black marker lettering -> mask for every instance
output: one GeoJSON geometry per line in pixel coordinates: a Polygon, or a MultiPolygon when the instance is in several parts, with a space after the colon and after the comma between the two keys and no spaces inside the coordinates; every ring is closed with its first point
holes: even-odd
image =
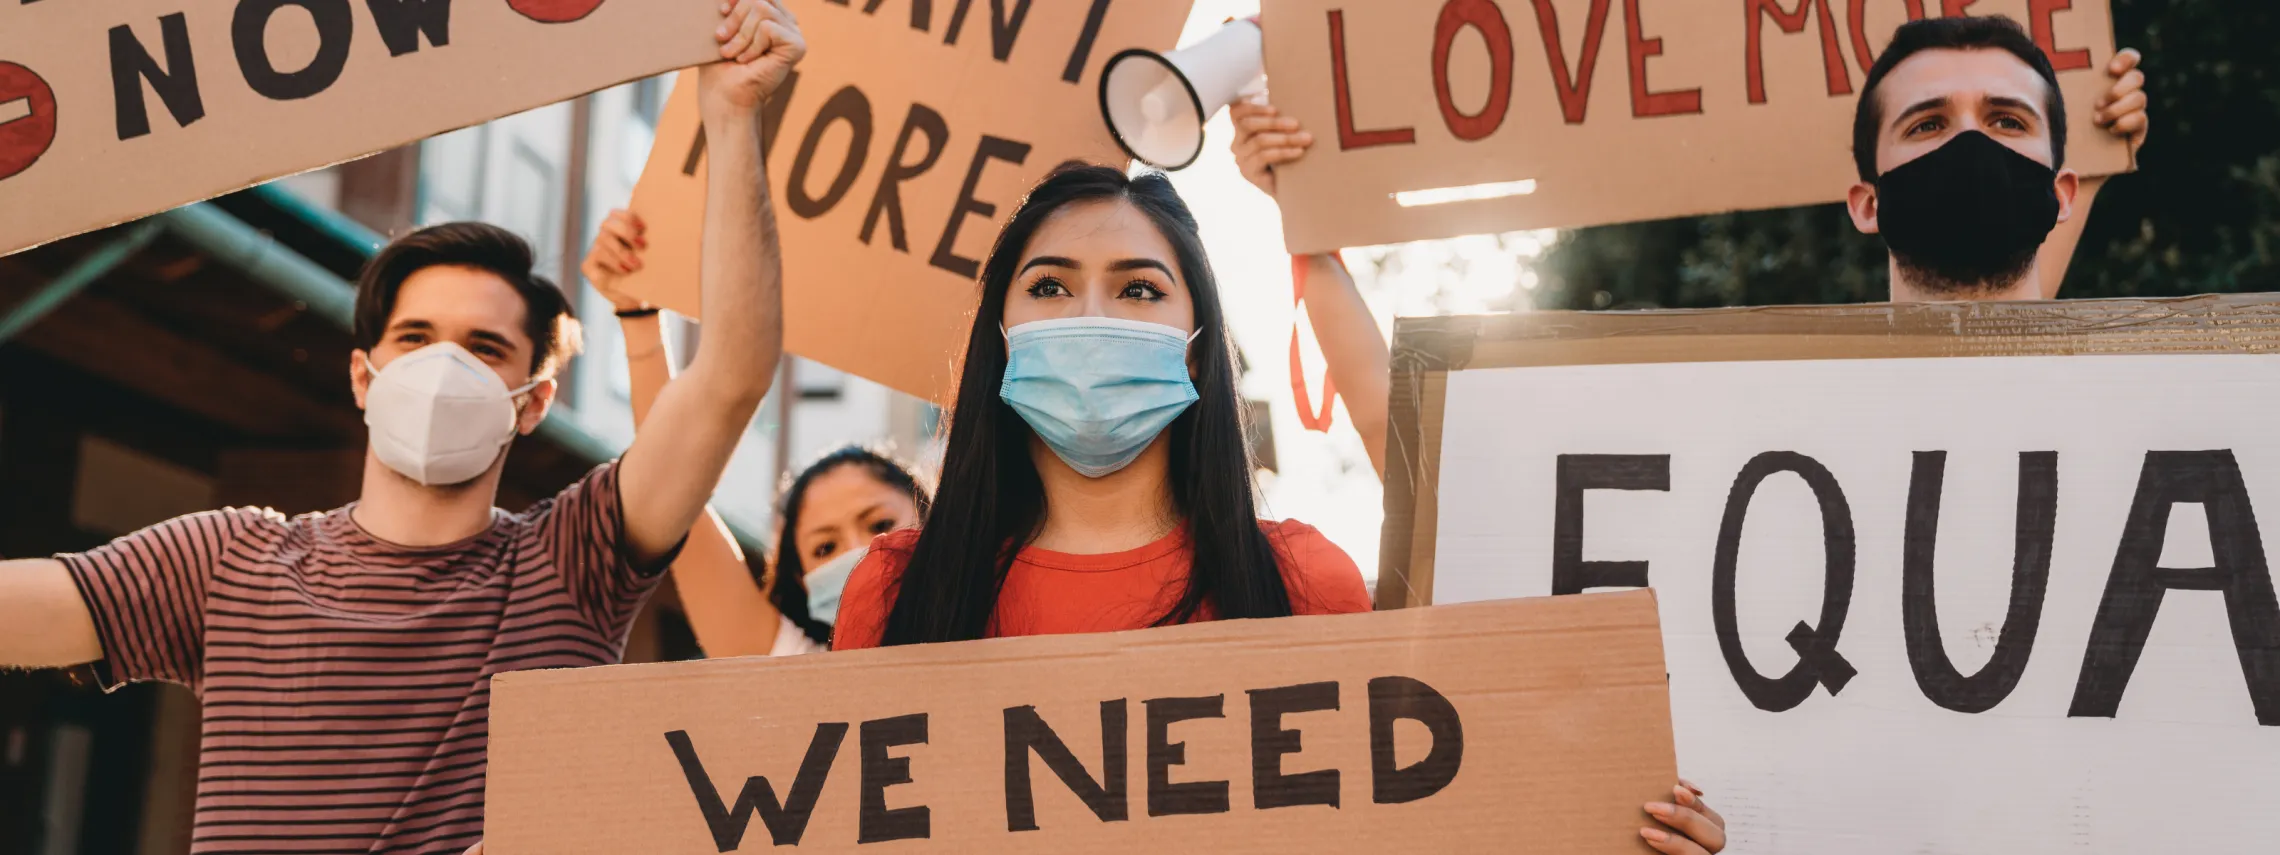
{"type": "Polygon", "coordinates": [[[1325,805],[1335,808],[1340,806],[1340,773],[1335,769],[1290,773],[1283,772],[1283,757],[1302,751],[1301,731],[1283,728],[1283,716],[1294,713],[1339,709],[1338,683],[1320,682],[1249,691],[1254,807],[1264,809],[1309,805],[1325,805]]]}
{"type": "Polygon", "coordinates": [[[241,0],[232,19],[232,40],[237,62],[249,87],[268,99],[280,101],[304,99],[323,92],[338,80],[348,61],[354,33],[352,11],[347,0],[241,0]],[[276,12],[287,6],[297,6],[307,11],[315,23],[319,41],[317,52],[306,67],[290,72],[277,71],[268,54],[266,40],[267,24],[276,12]]]}
{"type": "Polygon", "coordinates": [[[1004,774],[1008,831],[1038,831],[1028,756],[1033,752],[1103,823],[1128,820],[1128,735],[1126,698],[1100,703],[1102,750],[1101,781],[1094,781],[1081,763],[1031,705],[1004,709],[1004,774]]]}
{"type": "Polygon", "coordinates": [[[1836,695],[1856,673],[1836,648],[1849,607],[1855,572],[1855,535],[1848,504],[1835,478],[1813,458],[1792,452],[1767,452],[1752,459],[1736,477],[1725,508],[1714,559],[1712,586],[1714,626],[1721,650],[1741,692],[1758,708],[1771,712],[1787,711],[1803,702],[1818,683],[1836,695]],[[1827,576],[1818,626],[1799,622],[1785,638],[1799,654],[1799,662],[1779,680],[1765,677],[1750,664],[1739,637],[1735,595],[1738,555],[1746,514],[1757,487],[1770,475],[1788,471],[1802,477],[1813,491],[1821,511],[1827,576]]]}
{"type": "Polygon", "coordinates": [[[1944,708],[1967,713],[1982,713],[2003,702],[2021,679],[2036,637],[2048,583],[2054,538],[2058,483],[2056,451],[2020,453],[2013,567],[2009,610],[1988,663],[1968,678],[1957,670],[1948,655],[1941,636],[1937,610],[1935,556],[1946,452],[1916,452],[1907,503],[1902,599],[1906,647],[1915,679],[1928,700],[1944,708]]]}
{"type": "Polygon", "coordinates": [[[1585,490],[1668,491],[1670,455],[1559,455],[1557,459],[1552,581],[1553,595],[1579,594],[1590,588],[1611,587],[1635,588],[1648,586],[1648,563],[1644,561],[1587,561],[1583,559],[1585,490]]]}
{"type": "Polygon", "coordinates": [[[1147,725],[1148,814],[1152,817],[1173,815],[1225,813],[1229,811],[1229,782],[1224,780],[1175,783],[1170,781],[1169,769],[1186,763],[1186,743],[1170,741],[1168,728],[1178,721],[1224,717],[1224,694],[1205,697],[1150,699],[1144,702],[1147,725]]]}
{"type": "Polygon", "coordinates": [[[1373,776],[1373,802],[1380,804],[1410,803],[1434,795],[1452,783],[1461,766],[1464,744],[1462,724],[1455,707],[1442,695],[1424,682],[1405,677],[1372,678],[1368,687],[1370,710],[1370,733],[1373,776]],[[1433,740],[1425,758],[1406,768],[1397,767],[1394,723],[1404,718],[1425,724],[1433,740]]]}
{"type": "Polygon", "coordinates": [[[924,839],[930,837],[930,808],[923,806],[890,809],[886,805],[886,788],[911,783],[910,758],[891,756],[887,750],[895,746],[925,744],[928,740],[928,718],[924,713],[863,722],[860,729],[861,793],[859,816],[859,844],[905,839],[924,839]]]}
{"type": "Polygon", "coordinates": [[[887,224],[891,243],[895,249],[905,253],[909,251],[900,192],[901,184],[927,172],[938,162],[946,145],[949,133],[946,122],[940,113],[922,104],[913,103],[898,136],[863,223],[859,239],[870,245],[883,213],[887,224]],[[914,163],[906,163],[905,158],[913,139],[922,133],[927,141],[925,153],[914,163]]]}
{"type": "Polygon", "coordinates": [[[123,141],[151,133],[142,83],[147,80],[178,125],[185,127],[203,118],[204,112],[184,15],[179,12],[159,18],[161,41],[167,60],[162,68],[125,24],[109,30],[109,50],[114,93],[117,138],[123,141]]]}
{"type": "Polygon", "coordinates": [[[783,84],[761,107],[761,152],[763,167],[769,162],[775,140],[779,136],[788,107],[801,78],[800,74],[796,69],[789,72],[783,84]]]}
{"type": "Polygon", "coordinates": [[[2280,610],[2249,496],[2233,451],[2158,451],[2148,452],[2103,599],[2096,615],[2069,716],[2113,718],[2168,590],[2219,591],[2224,596],[2234,643],[2259,726],[2280,726],[2280,610]],[[2158,567],[2174,505],[2200,503],[2207,514],[2214,567],[2186,569],[2158,567]]]}
{"type": "Polygon", "coordinates": [[[980,261],[959,256],[955,252],[958,235],[965,220],[973,214],[993,219],[998,209],[995,204],[981,201],[974,196],[985,168],[990,161],[997,160],[1019,165],[1025,162],[1031,150],[1028,144],[985,135],[981,139],[945,228],[930,261],[933,266],[956,274],[971,280],[979,273],[980,261]]]}
{"type": "Polygon", "coordinates": [[[1062,76],[1064,82],[1074,84],[1080,82],[1098,38],[1111,0],[1093,0],[1080,34],[1074,45],[1062,76]]]}
{"type": "Polygon", "coordinates": [[[724,805],[709,775],[705,771],[685,730],[665,733],[720,853],[738,849],[752,816],[756,811],[769,831],[774,845],[798,845],[816,806],[829,771],[850,725],[844,723],[819,723],[786,800],[779,801],[771,784],[763,775],[748,778],[733,806],[724,805]]]}
{"type": "MultiPolygon", "coordinates": [[[[799,72],[794,70],[787,73],[786,79],[777,92],[764,103],[761,109],[762,132],[760,150],[763,167],[768,162],[774,141],[779,133],[791,95],[799,82],[799,72]]],[[[700,120],[681,169],[682,175],[694,177],[703,163],[707,144],[707,134],[700,120]]]]}
{"type": "Polygon", "coordinates": [[[859,175],[866,161],[873,128],[871,106],[866,96],[852,84],[837,91],[825,104],[805,136],[787,179],[787,207],[803,219],[813,220],[828,212],[844,197],[859,175]],[[806,186],[817,149],[825,133],[834,122],[846,122],[852,133],[847,154],[826,192],[820,197],[811,196],[806,186]]]}
{"type": "Polygon", "coordinates": [[[690,148],[685,158],[681,171],[685,176],[694,177],[702,164],[707,142],[707,133],[700,122],[690,148]]]}
{"type": "Polygon", "coordinates": [[[365,0],[382,39],[393,57],[417,52],[420,36],[424,33],[430,44],[438,48],[448,46],[451,9],[451,0],[365,0]]]}

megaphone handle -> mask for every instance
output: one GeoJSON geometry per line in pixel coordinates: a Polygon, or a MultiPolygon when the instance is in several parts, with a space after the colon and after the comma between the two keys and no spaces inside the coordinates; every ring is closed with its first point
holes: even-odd
{"type": "MultiPolygon", "coordinates": [[[[1302,426],[1306,430],[1327,433],[1334,420],[1334,410],[1337,392],[1327,368],[1324,373],[1321,408],[1317,411],[1311,404],[1302,366],[1299,331],[1294,318],[1289,360],[1294,400],[1302,426]]],[[[1310,261],[1309,256],[1293,255],[1292,260],[1292,273],[1295,309],[1303,302],[1310,261]]],[[[1341,270],[1346,269],[1340,254],[1334,252],[1327,255],[1341,270]]]]}

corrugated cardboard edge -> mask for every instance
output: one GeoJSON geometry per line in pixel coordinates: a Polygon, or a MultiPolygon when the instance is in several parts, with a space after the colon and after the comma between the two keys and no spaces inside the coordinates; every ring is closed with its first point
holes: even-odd
{"type": "Polygon", "coordinates": [[[1691,362],[2016,356],[2280,353],[2280,295],[2257,294],[2160,299],[1810,306],[1642,312],[1547,312],[1396,319],[1377,607],[1387,609],[1431,604],[1441,427],[1450,372],[1486,368],[1691,362]]]}
{"type": "MultiPolygon", "coordinates": [[[[1388,613],[1286,617],[1267,620],[1230,620],[1118,632],[1008,638],[837,652],[822,656],[760,657],[505,672],[492,676],[489,770],[484,786],[492,821],[503,811],[530,811],[531,794],[513,792],[514,780],[527,780],[532,770],[549,769],[545,735],[554,716],[573,715],[580,696],[626,685],[661,688],[670,682],[746,682],[797,669],[832,669],[858,675],[870,685],[895,685],[898,681],[936,679],[966,669],[1020,660],[1049,661],[1060,667],[1115,673],[1128,657],[1175,645],[1196,661],[1209,662],[1221,651],[1262,648],[1333,656],[1351,645],[1394,643],[1438,634],[1475,640],[1496,635],[1535,636],[1550,632],[1602,633],[1632,636],[1653,659],[1633,672],[1572,671],[1568,676],[1577,686],[1598,689],[1652,687],[1663,704],[1652,713],[1652,732],[1638,735],[1657,762],[1656,780],[1674,780],[1677,773],[1674,736],[1668,705],[1667,658],[1656,591],[1636,590],[1550,598],[1480,602],[1388,613]]],[[[493,843],[514,843],[518,829],[493,825],[493,843]]],[[[667,690],[660,702],[675,702],[667,690]]]]}

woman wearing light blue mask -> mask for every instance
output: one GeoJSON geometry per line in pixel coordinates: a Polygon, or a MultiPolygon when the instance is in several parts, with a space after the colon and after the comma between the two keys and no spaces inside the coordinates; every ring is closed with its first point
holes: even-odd
{"type": "MultiPolygon", "coordinates": [[[[671,567],[680,602],[702,649],[711,657],[801,654],[828,651],[843,583],[875,536],[919,525],[928,507],[929,493],[905,466],[883,453],[851,446],[832,451],[803,469],[785,489],[776,510],[779,528],[773,574],[758,558],[749,562],[714,515],[699,521],[671,567]]],[[[619,278],[641,266],[645,227],[638,217],[621,209],[608,216],[582,268],[588,279],[617,306],[625,342],[634,417],[638,426],[671,374],[656,309],[617,291],[619,278]]]]}
{"type": "Polygon", "coordinates": [[[1033,190],[1010,218],[981,274],[981,303],[971,332],[936,501],[923,528],[879,537],[846,586],[834,643],[839,649],[1004,636],[1119,630],[1214,619],[1367,611],[1369,598],[1354,562],[1309,525],[1259,521],[1230,341],[1194,219],[1165,178],[1089,166],[1060,171],[1033,190]]]}

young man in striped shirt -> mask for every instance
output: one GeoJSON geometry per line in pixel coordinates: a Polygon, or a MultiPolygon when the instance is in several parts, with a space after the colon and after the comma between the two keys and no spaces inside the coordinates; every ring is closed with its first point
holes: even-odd
{"type": "Polygon", "coordinates": [[[372,428],[359,501],[339,510],[289,520],[269,510],[229,509],[170,520],[82,554],[0,563],[0,666],[53,667],[96,661],[106,685],[158,679],[187,684],[204,702],[193,852],[460,852],[481,838],[489,677],[506,670],[607,664],[619,660],[631,621],[707,500],[774,375],[781,339],[777,238],[761,166],[756,109],[806,50],[792,17],[771,0],[741,0],[717,35],[729,60],[701,69],[698,83],[711,160],[701,273],[707,328],[689,370],[660,395],[632,448],[559,494],[516,515],[492,507],[509,441],[541,423],[556,387],[552,372],[575,350],[575,322],[562,291],[532,273],[530,248],[490,225],[456,224],[419,231],[382,250],[360,277],[351,384],[372,428]]]}

